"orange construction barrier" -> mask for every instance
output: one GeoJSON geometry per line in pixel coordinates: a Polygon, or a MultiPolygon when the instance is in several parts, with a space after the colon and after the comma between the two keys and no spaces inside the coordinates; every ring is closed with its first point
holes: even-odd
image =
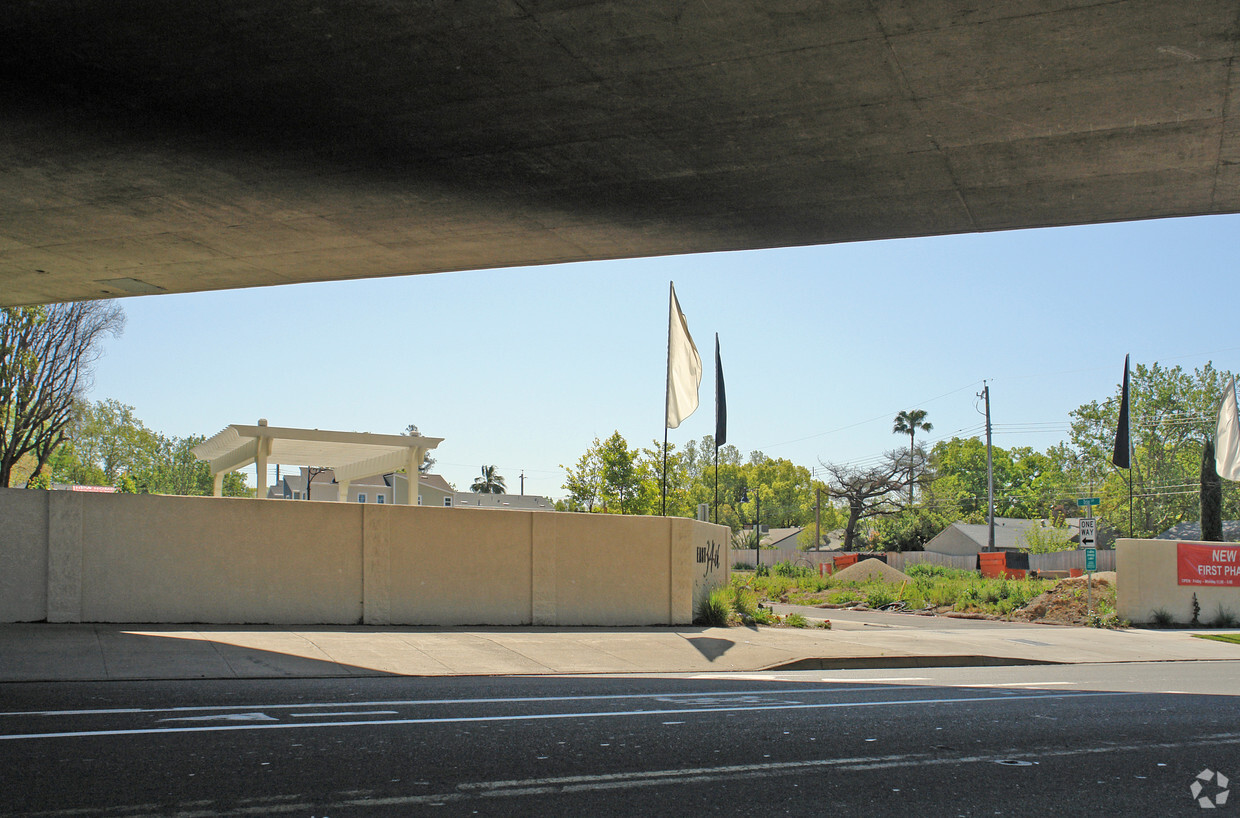
{"type": "Polygon", "coordinates": [[[858,554],[853,553],[836,556],[833,558],[834,568],[837,571],[848,566],[855,564],[858,560],[858,554]]]}
{"type": "Polygon", "coordinates": [[[983,552],[978,554],[979,568],[982,577],[991,578],[998,578],[1004,575],[1006,568],[1006,552],[983,552]]]}

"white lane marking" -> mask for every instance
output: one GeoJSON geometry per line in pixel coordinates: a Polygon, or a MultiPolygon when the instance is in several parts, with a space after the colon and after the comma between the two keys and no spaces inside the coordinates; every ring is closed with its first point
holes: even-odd
{"type": "Polygon", "coordinates": [[[159,719],[158,722],[195,722],[218,721],[241,722],[274,722],[279,720],[260,712],[252,712],[248,713],[231,713],[189,717],[178,717],[159,719]]]}
{"type": "Polygon", "coordinates": [[[827,689],[802,687],[774,690],[708,691],[681,693],[600,694],[592,695],[536,697],[505,697],[462,699],[431,699],[331,702],[285,704],[202,706],[155,708],[78,709],[73,710],[0,712],[0,716],[60,716],[195,712],[241,710],[255,711],[347,707],[374,707],[516,703],[536,703],[646,699],[728,695],[782,695],[813,692],[821,693],[878,691],[885,688],[857,688],[827,689]]]}
{"type": "Polygon", "coordinates": [[[944,687],[986,689],[1001,688],[1034,687],[1069,686],[1074,686],[1078,684],[1077,682],[1067,681],[1048,681],[1044,682],[997,683],[969,683],[947,684],[941,685],[944,687]]]}
{"type": "Polygon", "coordinates": [[[383,720],[288,723],[237,724],[205,726],[76,731],[0,735],[0,740],[12,740],[161,734],[169,733],[333,727],[469,723],[535,721],[580,718],[603,718],[645,716],[665,716],[722,712],[734,712],[900,706],[923,704],[966,704],[979,702],[1014,701],[1144,695],[1130,692],[1067,692],[1061,693],[1025,694],[883,701],[841,702],[712,707],[677,709],[583,712],[397,719],[383,720]]]}
{"type": "MultiPolygon", "coordinates": [[[[1117,752],[1136,752],[1152,749],[1179,750],[1200,747],[1203,741],[1233,745],[1240,744],[1240,734],[1225,734],[1180,742],[1128,744],[1106,744],[1094,747],[1056,748],[1026,748],[985,755],[945,756],[941,753],[892,755],[658,770],[462,783],[450,791],[434,794],[384,797],[356,791],[338,794],[333,802],[289,802],[289,796],[234,801],[229,806],[210,808],[211,802],[191,802],[173,814],[162,805],[160,815],[172,814],[179,818],[207,818],[261,814],[308,813],[362,807],[412,807],[490,798],[505,798],[590,792],[690,783],[701,783],[778,775],[790,775],[817,770],[865,771],[911,767],[990,763],[1015,757],[1034,755],[1041,759],[1052,757],[1066,758],[1117,752]]],[[[139,810],[153,809],[157,806],[144,804],[113,808],[128,814],[137,814],[139,810]]],[[[42,814],[47,818],[81,815],[82,810],[64,810],[42,814]]]]}
{"type": "Polygon", "coordinates": [[[821,682],[835,683],[846,682],[862,683],[893,682],[930,681],[932,677],[884,677],[862,678],[848,679],[850,678],[837,678],[825,677],[820,679],[821,682]]]}
{"type": "Polygon", "coordinates": [[[347,711],[320,713],[290,713],[291,718],[308,718],[319,717],[328,718],[346,716],[389,715],[397,715],[399,711],[391,710],[377,710],[375,711],[347,711]]]}

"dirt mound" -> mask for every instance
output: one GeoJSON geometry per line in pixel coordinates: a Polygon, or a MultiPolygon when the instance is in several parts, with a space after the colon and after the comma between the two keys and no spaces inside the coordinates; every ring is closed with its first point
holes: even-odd
{"type": "MultiPolygon", "coordinates": [[[[1013,613],[1014,618],[1034,622],[1074,625],[1078,626],[1091,624],[1088,606],[1091,590],[1085,586],[1088,578],[1083,576],[1060,580],[1052,589],[1038,596],[1013,613]]],[[[1115,606],[1115,571],[1093,574],[1092,589],[1093,614],[1097,615],[1104,610],[1113,611],[1115,606]]]]}
{"type": "Polygon", "coordinates": [[[833,579],[841,581],[862,583],[875,579],[888,583],[898,583],[910,581],[911,577],[879,560],[872,558],[868,558],[834,573],[833,579]]]}

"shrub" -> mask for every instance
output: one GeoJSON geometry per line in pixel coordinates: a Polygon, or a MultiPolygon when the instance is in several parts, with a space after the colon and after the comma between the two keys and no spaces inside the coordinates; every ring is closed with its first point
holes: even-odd
{"type": "Polygon", "coordinates": [[[744,620],[752,620],[756,617],[757,609],[757,604],[756,599],[753,593],[747,589],[735,586],[731,589],[732,597],[730,601],[732,609],[737,614],[744,620]]]}
{"type": "Polygon", "coordinates": [[[1225,609],[1220,603],[1217,609],[1216,615],[1212,623],[1212,627],[1220,627],[1231,628],[1236,626],[1238,621],[1234,612],[1229,609],[1225,609]]]}
{"type": "Polygon", "coordinates": [[[755,565],[739,561],[732,564],[732,570],[740,570],[749,571],[754,569],[754,566],[755,565]]]}
{"type": "Polygon", "coordinates": [[[886,585],[878,585],[868,590],[865,601],[869,607],[874,608],[889,604],[896,601],[896,597],[892,590],[886,585]]]}
{"type": "Polygon", "coordinates": [[[797,628],[804,628],[808,626],[808,621],[803,615],[796,613],[790,613],[784,619],[784,624],[797,628]]]}
{"type": "Polygon", "coordinates": [[[1163,628],[1169,627],[1174,624],[1174,618],[1172,614],[1164,608],[1158,608],[1151,612],[1151,622],[1158,627],[1163,628]]]}
{"type": "Polygon", "coordinates": [[[916,563],[905,567],[904,573],[915,578],[922,578],[968,579],[976,576],[975,572],[963,569],[959,569],[928,563],[916,563]]]}
{"type": "Polygon", "coordinates": [[[695,624],[711,627],[727,627],[733,608],[732,601],[734,594],[728,587],[718,587],[711,590],[707,597],[700,602],[695,620],[695,624]]]}
{"type": "Polygon", "coordinates": [[[807,566],[795,565],[789,561],[782,561],[774,565],[772,570],[776,576],[788,578],[806,578],[814,576],[814,571],[807,566]]]}
{"type": "Polygon", "coordinates": [[[981,600],[981,592],[976,584],[971,584],[962,589],[958,595],[954,606],[956,610],[964,611],[978,606],[981,600]]]}
{"type": "Polygon", "coordinates": [[[758,606],[752,617],[753,621],[758,624],[769,625],[775,624],[780,620],[771,609],[758,606]]]}
{"type": "Polygon", "coordinates": [[[841,589],[831,592],[827,597],[827,602],[833,604],[845,604],[857,601],[860,597],[859,592],[851,589],[841,589]]]}

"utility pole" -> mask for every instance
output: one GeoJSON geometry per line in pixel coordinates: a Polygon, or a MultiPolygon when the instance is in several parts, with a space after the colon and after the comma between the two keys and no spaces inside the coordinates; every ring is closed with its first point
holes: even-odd
{"type": "Polygon", "coordinates": [[[522,469],[520,476],[520,495],[524,497],[524,485],[525,475],[522,469]]]}
{"type": "Polygon", "coordinates": [[[815,486],[816,495],[815,512],[815,537],[814,550],[821,548],[821,534],[820,530],[821,524],[821,487],[815,486]]]}
{"type": "Polygon", "coordinates": [[[985,403],[986,455],[987,469],[988,515],[988,538],[987,551],[995,552],[994,515],[993,468],[992,453],[992,430],[989,391],[988,386],[984,380],[984,387],[982,395],[985,403]]]}

